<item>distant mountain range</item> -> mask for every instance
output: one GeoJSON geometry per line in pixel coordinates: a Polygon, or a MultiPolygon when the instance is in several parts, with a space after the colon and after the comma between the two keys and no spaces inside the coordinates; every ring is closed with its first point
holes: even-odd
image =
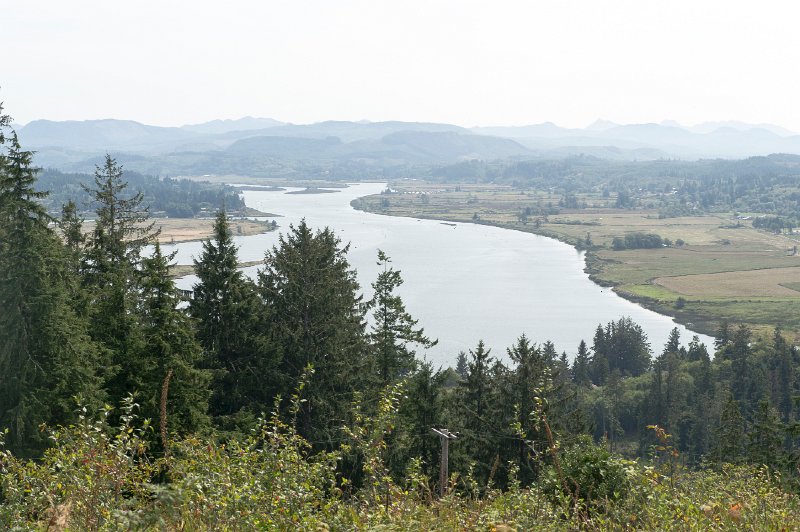
{"type": "Polygon", "coordinates": [[[774,153],[800,154],[800,135],[771,124],[752,125],[739,122],[717,122],[684,127],[674,122],[622,125],[600,119],[584,129],[565,128],[549,123],[512,127],[485,127],[465,128],[448,124],[391,121],[383,122],[329,121],[305,125],[290,124],[267,118],[246,117],[236,120],[220,120],[178,127],[158,127],[125,120],[54,121],[38,120],[17,128],[23,147],[37,151],[36,164],[68,171],[91,171],[101,155],[110,152],[134,169],[160,175],[190,173],[253,173],[270,174],[288,166],[295,169],[307,166],[356,164],[372,168],[424,164],[447,164],[468,160],[555,158],[581,154],[614,160],[737,158],[774,153]]]}

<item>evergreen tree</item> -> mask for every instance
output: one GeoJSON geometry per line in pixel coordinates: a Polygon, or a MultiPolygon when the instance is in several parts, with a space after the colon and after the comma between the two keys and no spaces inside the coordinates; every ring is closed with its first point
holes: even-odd
{"type": "Polygon", "coordinates": [[[707,456],[710,449],[712,428],[714,424],[714,398],[715,389],[710,358],[704,344],[700,343],[698,337],[694,335],[687,352],[687,358],[690,362],[688,368],[693,385],[686,400],[683,414],[689,421],[687,426],[681,429],[681,447],[688,455],[691,460],[696,461],[702,456],[707,456]]]}
{"type": "Polygon", "coordinates": [[[492,365],[493,359],[490,355],[492,349],[486,349],[483,340],[480,340],[475,350],[469,349],[470,360],[467,364],[468,370],[467,377],[461,386],[463,396],[462,400],[465,404],[469,411],[468,415],[476,416],[481,419],[485,416],[487,408],[487,402],[490,386],[490,370],[492,365]]]}
{"type": "Polygon", "coordinates": [[[463,381],[467,378],[468,374],[468,366],[466,354],[464,351],[460,351],[457,357],[457,361],[455,371],[463,381]]]}
{"type": "MultiPolygon", "coordinates": [[[[45,195],[34,188],[37,170],[32,167],[32,154],[20,147],[16,134],[11,132],[6,152],[0,155],[0,428],[9,428],[8,446],[17,454],[27,456],[37,454],[48,443],[39,429],[41,423],[64,424],[74,420],[74,396],[80,396],[87,407],[97,407],[103,398],[96,372],[98,352],[87,336],[87,323],[74,313],[67,287],[72,283],[63,246],[57,236],[49,227],[50,220],[38,200],[45,195]]],[[[0,105],[0,124],[8,123],[0,105]]],[[[0,127],[0,137],[5,141],[5,135],[0,127]]]]}
{"type": "Polygon", "coordinates": [[[716,433],[716,443],[715,456],[717,461],[735,463],[741,460],[745,430],[744,421],[737,401],[731,396],[723,408],[717,428],[716,433]]]}
{"type": "Polygon", "coordinates": [[[592,383],[589,375],[589,367],[590,361],[588,349],[585,341],[581,340],[573,365],[572,372],[573,382],[577,385],[583,387],[587,387],[592,383]]]}
{"type": "Polygon", "coordinates": [[[126,191],[128,184],[123,177],[123,169],[108,153],[102,166],[96,166],[93,187],[83,186],[96,206],[95,228],[88,245],[92,251],[88,256],[90,267],[94,267],[95,273],[102,275],[104,266],[113,269],[121,269],[128,273],[138,265],[141,252],[144,246],[153,242],[160,232],[154,229],[154,222],[149,221],[149,209],[143,204],[144,198],[142,191],[131,195],[126,191]]]}
{"type": "Polygon", "coordinates": [[[147,210],[143,205],[142,193],[128,194],[122,168],[107,154],[104,164],[96,167],[93,187],[85,187],[96,207],[95,228],[88,240],[84,254],[84,283],[90,296],[91,336],[104,348],[105,364],[109,374],[106,385],[112,403],[118,403],[134,388],[137,380],[136,356],[142,349],[141,331],[135,311],[138,292],[140,257],[143,247],[157,237],[159,231],[154,231],[147,210]]]}
{"type": "Polygon", "coordinates": [[[175,255],[162,255],[160,245],[156,242],[153,256],[143,259],[140,303],[143,329],[143,350],[136,358],[138,387],[142,396],[143,413],[147,417],[159,419],[167,413],[170,431],[183,434],[196,431],[207,425],[208,421],[207,413],[210,391],[211,372],[197,368],[202,354],[201,348],[195,338],[189,318],[183,311],[176,308],[180,301],[173,282],[169,276],[169,263],[175,255]],[[162,401],[166,401],[166,412],[161,411],[162,401]]]}
{"type": "Polygon", "coordinates": [[[514,393],[515,405],[519,407],[522,419],[519,419],[523,426],[529,425],[530,415],[535,409],[534,398],[543,383],[543,379],[551,378],[549,361],[546,357],[544,350],[537,348],[536,344],[532,344],[524,334],[517,339],[513,346],[507,349],[508,356],[515,365],[513,369],[514,375],[514,393]]]}
{"type": "Polygon", "coordinates": [[[310,364],[316,370],[305,392],[307,400],[298,417],[298,424],[302,434],[314,441],[327,439],[334,427],[341,426],[352,401],[354,391],[360,389],[365,380],[366,354],[364,310],[356,277],[346,258],[349,245],[342,246],[340,241],[329,228],[313,233],[304,220],[296,227],[290,226],[288,234],[279,236],[279,244],[265,255],[265,268],[259,272],[259,292],[271,312],[270,333],[285,354],[280,368],[293,384],[310,364]]]}
{"type": "Polygon", "coordinates": [[[226,351],[231,339],[228,333],[232,325],[229,310],[234,301],[234,291],[244,284],[243,274],[238,269],[238,248],[234,245],[227,214],[223,209],[216,214],[212,238],[203,242],[201,256],[193,260],[195,273],[200,281],[193,288],[193,295],[190,305],[191,314],[200,322],[198,336],[204,349],[214,358],[219,358],[221,353],[226,351]]]}
{"type": "Polygon", "coordinates": [[[552,366],[557,360],[558,356],[555,346],[552,341],[546,340],[542,345],[540,349],[542,358],[546,361],[546,363],[552,366]]]}
{"type": "Polygon", "coordinates": [[[618,370],[623,375],[637,376],[643,374],[650,366],[650,345],[642,328],[628,317],[623,317],[615,322],[609,322],[604,329],[599,324],[595,332],[593,349],[594,353],[591,370],[592,380],[597,384],[603,384],[609,373],[618,370]]]}
{"type": "Polygon", "coordinates": [[[491,356],[491,349],[486,348],[484,342],[480,340],[475,349],[470,349],[467,365],[467,376],[459,385],[456,396],[456,410],[458,417],[457,429],[462,435],[461,441],[453,448],[454,462],[461,463],[462,472],[472,463],[474,468],[473,475],[483,483],[489,478],[491,468],[499,451],[499,436],[507,431],[507,426],[495,416],[500,389],[499,378],[505,375],[502,367],[495,367],[494,360],[491,356]]]}
{"type": "Polygon", "coordinates": [[[665,415],[664,425],[668,431],[672,431],[678,444],[680,439],[680,434],[678,430],[678,422],[684,409],[687,396],[686,392],[681,385],[681,370],[682,364],[679,352],[671,352],[664,355],[663,361],[666,376],[665,383],[664,397],[665,415]]]}
{"type": "Polygon", "coordinates": [[[66,264],[70,271],[71,282],[68,287],[71,296],[72,306],[80,316],[88,316],[89,295],[81,284],[82,266],[82,258],[86,237],[83,231],[83,219],[78,216],[76,204],[71,200],[66,204],[62,206],[62,217],[57,223],[64,243],[66,264]]]}
{"type": "Polygon", "coordinates": [[[731,349],[730,354],[732,362],[731,366],[732,372],[731,390],[735,399],[741,403],[745,407],[746,411],[749,410],[750,389],[750,385],[752,381],[750,354],[750,344],[751,334],[749,329],[742,323],[735,331],[731,344],[731,349]]]}
{"type": "Polygon", "coordinates": [[[62,206],[62,216],[58,223],[64,239],[65,245],[72,253],[79,254],[86,240],[83,230],[83,224],[84,220],[80,218],[77,212],[77,205],[71,200],[62,206]]]}
{"type": "Polygon", "coordinates": [[[401,298],[394,293],[403,282],[399,271],[388,266],[391,260],[383,251],[378,250],[378,265],[384,268],[372,286],[375,295],[366,305],[366,310],[373,310],[373,324],[368,337],[372,348],[378,383],[383,388],[400,377],[413,371],[416,364],[415,353],[410,346],[415,344],[427,348],[433,347],[437,342],[426,337],[422,328],[415,329],[417,322],[406,310],[401,298]]]}
{"type": "Polygon", "coordinates": [[[729,358],[728,347],[729,343],[731,342],[732,334],[730,330],[730,326],[727,320],[723,320],[720,324],[715,334],[714,346],[715,348],[715,353],[723,359],[729,358]]]}
{"type": "Polygon", "coordinates": [[[198,282],[193,288],[193,296],[189,308],[190,314],[198,321],[197,338],[205,353],[205,364],[215,372],[210,410],[214,416],[229,416],[237,414],[244,408],[256,414],[271,407],[274,395],[285,388],[279,370],[279,350],[268,339],[267,322],[269,318],[268,310],[258,297],[253,283],[246,279],[238,268],[237,248],[234,244],[227,215],[223,209],[216,214],[212,239],[203,242],[201,256],[193,261],[198,282]]]}
{"type": "Polygon", "coordinates": [[[671,330],[666,344],[665,345],[662,355],[665,355],[669,353],[674,353],[678,354],[680,351],[680,334],[677,326],[671,330]]]}
{"type": "Polygon", "coordinates": [[[687,359],[690,361],[703,361],[707,362],[711,360],[705,344],[701,343],[698,336],[694,335],[688,347],[687,354],[687,359]]]}
{"type": "Polygon", "coordinates": [[[612,371],[617,369],[624,375],[638,376],[644,373],[650,366],[650,347],[647,337],[642,328],[628,317],[623,317],[615,322],[611,322],[607,325],[605,333],[605,346],[609,363],[609,367],[612,371]]]}
{"type": "Polygon", "coordinates": [[[572,381],[570,370],[568,357],[565,351],[562,352],[555,364],[554,378],[561,384],[571,383],[572,381]]]}
{"type": "Polygon", "coordinates": [[[536,473],[532,467],[532,463],[528,458],[531,442],[535,442],[543,448],[547,443],[542,434],[535,429],[537,412],[536,396],[546,400],[552,386],[553,370],[554,362],[551,358],[555,352],[554,348],[541,349],[529,341],[527,337],[523,334],[507,352],[509,357],[516,366],[512,369],[511,400],[518,414],[515,420],[524,432],[524,441],[518,441],[518,460],[523,482],[528,482],[532,480],[536,473]]]}
{"type": "Polygon", "coordinates": [[[747,446],[748,460],[752,463],[767,465],[777,469],[785,466],[785,454],[783,443],[786,432],[786,428],[780,419],[778,412],[771,406],[767,400],[761,400],[754,414],[752,428],[748,435],[748,442],[747,446]]]}
{"type": "Polygon", "coordinates": [[[784,338],[780,328],[776,327],[773,337],[772,354],[773,375],[774,389],[773,396],[783,421],[788,422],[794,420],[794,402],[793,398],[795,394],[794,386],[796,380],[795,373],[796,371],[791,349],[784,338]]]}
{"type": "Polygon", "coordinates": [[[665,427],[666,424],[667,410],[666,400],[664,396],[664,366],[663,361],[658,361],[654,364],[649,393],[645,400],[647,402],[643,406],[643,410],[646,414],[647,424],[653,424],[665,427]]]}
{"type": "Polygon", "coordinates": [[[607,337],[602,325],[598,324],[593,339],[593,354],[590,363],[590,374],[592,382],[598,385],[604,385],[610,372],[610,366],[608,358],[608,352],[607,337]]]}
{"type": "Polygon", "coordinates": [[[437,438],[432,437],[431,427],[439,427],[442,421],[443,400],[442,393],[445,376],[442,371],[434,371],[430,362],[422,362],[416,372],[408,378],[407,399],[400,404],[400,427],[398,432],[402,432],[402,440],[395,458],[397,466],[392,469],[400,475],[405,474],[409,457],[421,458],[425,473],[433,478],[439,467],[440,443],[437,438]]]}
{"type": "Polygon", "coordinates": [[[622,379],[619,371],[615,370],[609,375],[607,383],[603,388],[601,397],[604,417],[603,423],[603,431],[602,436],[608,440],[611,450],[615,450],[618,437],[624,435],[624,431],[620,418],[622,414],[620,404],[622,397],[622,379]]]}

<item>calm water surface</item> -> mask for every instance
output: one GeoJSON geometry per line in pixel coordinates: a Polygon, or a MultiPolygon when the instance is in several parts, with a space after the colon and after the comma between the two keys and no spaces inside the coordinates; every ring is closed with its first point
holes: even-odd
{"type": "MultiPolygon", "coordinates": [[[[408,310],[431,337],[439,339],[439,344],[425,353],[417,353],[438,365],[454,365],[458,351],[474,348],[481,338],[496,356],[505,356],[505,351],[522,332],[538,343],[551,339],[559,352],[566,351],[571,358],[582,338],[590,345],[596,325],[628,315],[645,330],[656,353],[660,353],[671,329],[676,326],[672,319],[642,308],[591,282],[584,270],[583,256],[572,247],[555,240],[527,233],[474,224],[447,225],[435,221],[377,215],[354,210],[349,204],[352,199],[380,192],[386,186],[380,183],[361,183],[331,194],[294,195],[283,192],[244,191],[246,205],[267,212],[279,214],[279,232],[236,238],[240,261],[259,260],[277,242],[278,234],[304,218],[311,227],[331,227],[343,242],[351,244],[348,260],[358,272],[358,278],[366,299],[371,295],[371,284],[378,274],[377,250],[381,249],[391,257],[395,268],[401,270],[405,283],[399,290],[408,310]]],[[[192,257],[200,255],[201,243],[191,242],[166,247],[178,250],[177,262],[190,265],[192,257]]],[[[177,281],[180,288],[190,288],[197,280],[190,275],[177,281]]],[[[684,346],[694,333],[678,325],[684,346]]],[[[700,334],[701,341],[710,346],[712,338],[700,334]]],[[[244,270],[254,277],[257,267],[244,270]]]]}

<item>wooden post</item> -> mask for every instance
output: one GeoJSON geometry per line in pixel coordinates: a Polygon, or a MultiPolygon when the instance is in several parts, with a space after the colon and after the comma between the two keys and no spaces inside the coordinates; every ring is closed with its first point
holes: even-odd
{"type": "Polygon", "coordinates": [[[440,436],[442,447],[440,467],[440,496],[443,497],[447,494],[447,486],[449,478],[449,441],[452,439],[457,439],[457,433],[452,433],[447,429],[440,429],[432,428],[433,432],[440,436]]]}

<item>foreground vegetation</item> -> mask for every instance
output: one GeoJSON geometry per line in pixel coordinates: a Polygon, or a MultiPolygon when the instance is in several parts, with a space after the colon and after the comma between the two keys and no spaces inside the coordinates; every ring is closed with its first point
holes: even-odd
{"type": "Polygon", "coordinates": [[[686,210],[679,216],[664,216],[664,210],[674,198],[674,194],[640,192],[638,200],[629,199],[618,205],[622,194],[597,192],[571,193],[493,185],[450,185],[409,183],[393,185],[395,192],[355,200],[355,207],[383,214],[489,224],[550,236],[587,250],[587,268],[594,281],[613,287],[622,296],[669,315],[701,332],[713,335],[722,321],[742,322],[767,335],[779,324],[792,339],[800,332],[800,318],[792,310],[800,301],[800,291],[795,290],[800,279],[800,257],[795,250],[800,237],[792,232],[753,228],[759,214],[686,210]],[[626,248],[623,240],[638,235],[653,235],[659,240],[656,246],[626,248]]]}
{"type": "Polygon", "coordinates": [[[473,477],[452,475],[447,495],[440,498],[431,493],[430,482],[415,462],[398,481],[388,475],[386,438],[390,435],[397,409],[387,397],[378,417],[349,427],[347,445],[335,451],[309,455],[311,445],[277,415],[258,423],[251,436],[226,442],[192,437],[170,441],[167,453],[156,458],[150,452],[150,426],[134,416],[137,404],[127,400],[118,426],[109,425],[109,409],[94,417],[83,410],[77,424],[49,432],[53,444],[40,461],[22,461],[0,450],[1,487],[0,526],[17,530],[118,530],[253,529],[515,530],[634,529],[653,530],[788,530],[800,527],[800,498],[786,491],[780,476],[763,467],[736,466],[690,471],[683,468],[666,439],[651,463],[625,461],[584,440],[566,448],[552,447],[552,456],[559,458],[559,468],[546,466],[540,483],[525,488],[513,476],[506,490],[478,483],[473,477]],[[337,472],[340,463],[355,451],[363,455],[363,486],[357,490],[337,472]]]}

